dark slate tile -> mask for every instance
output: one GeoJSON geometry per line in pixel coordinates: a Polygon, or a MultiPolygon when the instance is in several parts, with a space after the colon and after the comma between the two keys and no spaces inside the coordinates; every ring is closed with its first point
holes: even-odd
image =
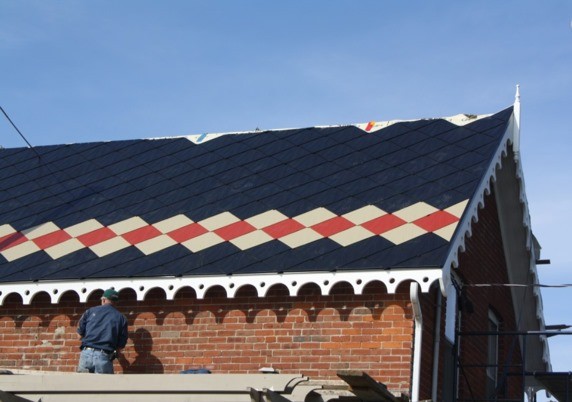
{"type": "Polygon", "coordinates": [[[385,141],[373,146],[366,148],[361,151],[367,155],[373,160],[380,160],[384,163],[388,163],[385,159],[386,156],[399,152],[402,148],[390,141],[385,141]]]}
{"type": "Polygon", "coordinates": [[[237,256],[240,250],[230,243],[221,243],[221,244],[211,247],[194,254],[194,258],[190,259],[191,258],[186,259],[186,264],[181,273],[183,275],[225,275],[231,273],[228,261],[224,258],[230,256],[237,256]],[[224,259],[225,264],[218,264],[216,263],[224,259]]]}
{"type": "Polygon", "coordinates": [[[429,139],[417,143],[409,147],[410,150],[414,152],[418,155],[429,155],[438,150],[449,145],[448,143],[437,138],[429,138],[429,139]]]}
{"type": "Polygon", "coordinates": [[[368,176],[375,173],[380,172],[391,167],[390,165],[380,160],[371,160],[364,163],[355,166],[349,169],[350,170],[360,176],[368,176]]]}
{"type": "Polygon", "coordinates": [[[256,200],[260,200],[270,196],[271,196],[287,191],[282,187],[272,182],[267,182],[269,183],[264,183],[252,188],[250,196],[256,200]]]}
{"type": "Polygon", "coordinates": [[[431,138],[430,136],[420,131],[406,131],[402,135],[393,137],[391,140],[391,143],[396,145],[400,148],[407,148],[419,143],[423,142],[431,138]]]}
{"type": "Polygon", "coordinates": [[[369,134],[372,136],[377,137],[382,141],[388,141],[396,137],[399,137],[410,130],[403,122],[399,122],[391,125],[387,127],[369,134]]]}
{"type": "Polygon", "coordinates": [[[449,189],[453,189],[468,183],[472,182],[477,179],[480,179],[480,175],[475,175],[470,173],[466,171],[457,171],[436,181],[436,183],[442,184],[444,186],[448,186],[449,189]]]}
{"type": "Polygon", "coordinates": [[[171,178],[176,184],[182,188],[188,187],[192,187],[194,188],[198,186],[204,189],[205,183],[214,182],[218,181],[210,177],[206,173],[201,170],[197,169],[192,169],[194,170],[186,171],[179,175],[171,178]]]}
{"type": "Polygon", "coordinates": [[[273,240],[255,247],[244,251],[246,253],[258,261],[264,261],[269,258],[274,257],[291,250],[291,248],[286,245],[278,240],[273,240]]]}
{"type": "Polygon", "coordinates": [[[228,196],[220,201],[220,205],[221,205],[223,209],[230,211],[237,209],[241,207],[249,204],[253,202],[253,194],[247,193],[237,193],[228,196]]]}
{"type": "Polygon", "coordinates": [[[479,153],[479,154],[484,156],[489,157],[493,156],[496,152],[500,145],[496,142],[492,142],[488,144],[487,144],[476,149],[475,148],[475,152],[479,153]]]}
{"type": "Polygon", "coordinates": [[[401,244],[398,248],[402,255],[400,256],[395,255],[395,259],[393,265],[400,267],[411,267],[415,268],[422,267],[429,267],[433,266],[440,267],[445,261],[446,253],[449,242],[432,233],[428,233],[401,244]],[[435,250],[440,250],[445,252],[441,255],[442,259],[430,261],[427,260],[426,256],[435,252],[435,250]]]}
{"type": "Polygon", "coordinates": [[[451,174],[458,170],[454,167],[445,163],[439,164],[429,167],[418,173],[418,175],[430,181],[435,181],[441,178],[451,174]]]}
{"type": "MultiPolygon", "coordinates": [[[[341,197],[332,202],[329,202],[322,205],[336,215],[340,216],[345,214],[356,210],[368,205],[361,200],[354,197],[349,197],[346,195],[345,197],[341,197]]],[[[330,197],[331,201],[335,198],[330,197]]]]}
{"type": "MultiPolygon", "coordinates": [[[[121,278],[130,277],[130,271],[123,267],[146,266],[145,258],[143,258],[143,254],[133,247],[134,250],[129,250],[132,252],[136,252],[139,254],[131,259],[126,259],[120,262],[102,264],[93,266],[90,265],[91,271],[85,271],[86,279],[111,278],[121,278]],[[138,261],[134,264],[130,262],[134,260],[138,261]],[[117,268],[121,266],[121,270],[117,268]]],[[[126,254],[125,250],[117,253],[126,254]]]]}
{"type": "Polygon", "coordinates": [[[456,204],[469,198],[471,194],[464,194],[455,190],[450,190],[445,193],[438,194],[434,196],[428,197],[426,198],[426,202],[436,208],[440,209],[444,209],[456,204]]]}
{"type": "Polygon", "coordinates": [[[444,147],[437,150],[428,156],[436,161],[440,163],[444,163],[449,161],[466,153],[465,149],[456,145],[450,145],[445,147],[444,147]]]}
{"type": "MultiPolygon", "coordinates": [[[[180,208],[184,211],[188,211],[187,216],[196,222],[206,219],[227,211],[223,206],[206,202],[197,206],[193,205],[189,205],[189,201],[187,201],[180,203],[180,208]]],[[[174,208],[176,208],[178,204],[174,204],[174,208]]]]}
{"type": "Polygon", "coordinates": [[[116,176],[121,180],[125,182],[129,182],[133,185],[133,181],[141,177],[147,176],[155,173],[144,166],[136,166],[130,169],[120,172],[118,172],[116,176]]]}
{"type": "Polygon", "coordinates": [[[38,278],[46,270],[57,264],[48,254],[42,251],[37,252],[9,263],[0,265],[1,268],[0,281],[5,282],[25,282],[36,281],[38,278]]]}
{"type": "MultiPolygon", "coordinates": [[[[435,262],[440,262],[445,263],[446,257],[447,257],[448,245],[442,245],[436,249],[424,251],[423,253],[404,260],[398,264],[399,267],[408,268],[416,268],[430,266],[435,266],[435,262]]],[[[425,235],[428,236],[435,236],[430,234],[425,235]]]]}
{"type": "Polygon", "coordinates": [[[277,208],[280,212],[289,217],[294,217],[298,215],[302,214],[314,209],[318,208],[322,206],[321,204],[315,204],[305,199],[300,199],[296,197],[293,197],[291,202],[282,204],[277,208]]]}
{"type": "Polygon", "coordinates": [[[141,257],[125,263],[121,266],[122,276],[129,277],[136,277],[152,275],[161,276],[175,276],[181,272],[183,268],[176,265],[172,265],[169,263],[180,261],[184,258],[189,256],[192,253],[183,246],[175,245],[171,247],[149,255],[141,255],[141,257]],[[170,270],[167,269],[168,266],[170,270]]]}
{"type": "Polygon", "coordinates": [[[352,262],[372,253],[372,251],[362,246],[356,248],[356,244],[346,247],[341,247],[331,240],[327,239],[329,242],[334,243],[331,248],[331,251],[326,251],[321,253],[311,260],[305,261],[294,268],[303,271],[323,270],[333,272],[333,271],[342,270],[352,262]]]}
{"type": "Polygon", "coordinates": [[[409,175],[402,178],[387,184],[387,186],[392,188],[401,193],[407,192],[407,191],[418,187],[426,183],[426,180],[417,176],[409,175]]]}
{"type": "Polygon", "coordinates": [[[28,205],[33,204],[51,197],[50,196],[50,193],[46,192],[46,190],[44,189],[40,189],[35,191],[34,191],[27,194],[23,194],[18,197],[15,197],[20,203],[25,205],[28,204],[28,205]]]}
{"type": "Polygon", "coordinates": [[[498,146],[498,141],[489,137],[485,135],[474,135],[456,143],[456,145],[462,147],[467,150],[475,150],[493,143],[498,146]]]}
{"type": "Polygon", "coordinates": [[[77,270],[81,268],[83,265],[91,262],[97,264],[99,257],[89,249],[85,248],[62,257],[53,262],[59,264],[59,269],[50,269],[43,277],[44,279],[51,280],[57,280],[78,279],[77,270]]]}
{"type": "Polygon", "coordinates": [[[371,189],[375,188],[380,185],[374,181],[368,178],[358,178],[358,179],[339,185],[338,189],[349,194],[359,194],[371,189]]]}
{"type": "Polygon", "coordinates": [[[359,175],[350,170],[340,170],[336,172],[332,172],[332,175],[322,177],[320,180],[326,184],[331,187],[338,187],[344,184],[351,183],[363,178],[359,175]]]}
{"type": "Polygon", "coordinates": [[[471,198],[474,194],[474,192],[477,188],[480,180],[474,180],[463,185],[455,188],[455,191],[465,195],[465,198],[471,198]]]}
{"type": "Polygon", "coordinates": [[[384,170],[367,176],[367,178],[374,181],[378,185],[382,186],[386,186],[399,180],[410,176],[410,174],[403,170],[399,168],[389,168],[384,170]]]}
{"type": "Polygon", "coordinates": [[[102,205],[100,209],[95,210],[92,212],[105,212],[98,215],[94,213],[92,217],[96,219],[104,226],[108,226],[124,220],[132,218],[133,216],[130,209],[122,208],[116,205],[108,204],[104,206],[102,205]]]}
{"type": "Polygon", "coordinates": [[[298,195],[301,198],[305,198],[310,197],[323,192],[331,188],[326,184],[322,182],[318,181],[310,181],[299,186],[291,187],[291,191],[298,195]]]}
{"type": "Polygon", "coordinates": [[[449,159],[447,163],[459,169],[466,169],[475,165],[487,162],[488,158],[475,152],[469,152],[451,159],[449,159]]]}
{"type": "Polygon", "coordinates": [[[507,124],[503,124],[485,131],[482,133],[488,136],[492,139],[500,140],[505,134],[508,128],[507,124]]]}
{"type": "Polygon", "coordinates": [[[293,168],[299,171],[310,171],[317,166],[322,165],[320,164],[327,163],[325,159],[318,155],[312,154],[307,154],[301,158],[289,160],[287,164],[293,168]]]}
{"type": "Polygon", "coordinates": [[[274,132],[268,131],[263,132],[241,136],[242,143],[251,149],[256,149],[267,145],[277,140],[277,137],[274,132]]]}
{"type": "Polygon", "coordinates": [[[220,159],[215,162],[202,168],[203,171],[210,176],[217,176],[222,173],[230,171],[232,172],[237,166],[235,163],[227,159],[220,159]]]}
{"type": "Polygon", "coordinates": [[[425,200],[430,199],[437,196],[441,194],[445,194],[450,191],[450,187],[448,182],[443,183],[433,182],[426,182],[419,186],[407,190],[404,194],[407,198],[414,200],[425,200]]]}
{"type": "Polygon", "coordinates": [[[429,124],[428,124],[420,128],[419,127],[419,131],[432,137],[438,137],[442,135],[450,132],[456,129],[458,126],[444,119],[434,119],[432,120],[428,120],[429,124]]]}
{"type": "Polygon", "coordinates": [[[30,180],[27,175],[23,174],[15,174],[15,175],[8,177],[6,177],[0,181],[0,185],[3,189],[7,190],[25,183],[29,182],[30,180]]]}
{"type": "MultiPolygon", "coordinates": [[[[278,182],[282,179],[297,173],[298,170],[291,166],[287,164],[280,164],[267,170],[262,171],[258,174],[271,182],[278,182]]],[[[252,175],[252,172],[249,173],[252,175]]]]}
{"type": "MultiPolygon", "coordinates": [[[[312,158],[316,158],[316,155],[311,153],[300,147],[294,148],[286,148],[282,151],[278,153],[272,155],[272,157],[280,161],[284,164],[290,163],[292,166],[294,161],[298,161],[299,164],[301,160],[305,160],[307,165],[311,164],[312,158]]],[[[314,166],[319,163],[314,162],[314,166]]],[[[297,170],[303,170],[303,166],[302,168],[297,170]]]]}
{"type": "Polygon", "coordinates": [[[321,180],[325,178],[343,171],[348,170],[334,162],[328,162],[330,163],[325,163],[317,166],[310,171],[305,173],[310,175],[312,178],[321,180]]]}
{"type": "Polygon", "coordinates": [[[247,204],[237,207],[233,207],[231,212],[236,216],[241,219],[246,219],[264,212],[268,211],[268,206],[257,201],[254,201],[247,204]]]}
{"type": "Polygon", "coordinates": [[[154,224],[156,223],[175,216],[179,214],[178,213],[166,208],[162,205],[158,203],[153,200],[149,200],[145,201],[145,205],[149,201],[149,205],[145,208],[145,212],[137,213],[137,215],[146,222],[150,224],[154,224]]]}
{"type": "Polygon", "coordinates": [[[329,161],[336,161],[353,152],[352,148],[345,144],[339,144],[329,148],[322,151],[319,155],[329,161]]]}
{"type": "Polygon", "coordinates": [[[398,152],[395,152],[388,154],[384,157],[384,162],[389,164],[391,166],[395,166],[397,167],[419,157],[419,154],[415,152],[408,149],[402,149],[398,152]]]}
{"type": "Polygon", "coordinates": [[[149,147],[145,150],[134,156],[133,159],[137,160],[138,163],[145,166],[149,168],[149,164],[157,160],[160,160],[168,157],[160,148],[159,140],[155,141],[149,142],[149,147]]]}
{"type": "MultiPolygon", "coordinates": [[[[313,204],[318,205],[326,206],[335,205],[342,202],[348,198],[350,198],[348,194],[336,188],[326,187],[325,190],[319,192],[314,194],[307,197],[306,196],[307,200],[313,204]]],[[[339,208],[343,208],[342,203],[336,207],[339,208]]]]}
{"type": "Polygon", "coordinates": [[[335,161],[335,163],[341,166],[345,169],[351,169],[364,164],[370,161],[370,157],[362,152],[352,150],[351,153],[342,156],[335,161]]]}
{"type": "Polygon", "coordinates": [[[295,174],[282,178],[277,184],[286,189],[290,189],[306,184],[315,180],[309,175],[305,173],[301,172],[296,172],[295,174]]]}
{"type": "Polygon", "coordinates": [[[264,157],[266,158],[251,161],[251,162],[240,165],[256,174],[264,172],[269,170],[278,166],[283,166],[282,162],[272,157],[264,157]]]}
{"type": "Polygon", "coordinates": [[[377,205],[381,203],[384,199],[388,199],[400,193],[400,191],[394,188],[387,186],[381,186],[381,185],[367,191],[361,192],[352,196],[361,201],[365,205],[377,205]]]}
{"type": "Polygon", "coordinates": [[[323,151],[329,148],[333,147],[338,143],[330,139],[326,136],[312,136],[311,140],[310,140],[299,146],[308,151],[309,153],[318,154],[323,151]]]}
{"type": "Polygon", "coordinates": [[[410,174],[414,174],[421,173],[428,169],[435,167],[437,165],[436,161],[426,156],[420,156],[400,165],[399,167],[401,170],[410,174]]]}
{"type": "Polygon", "coordinates": [[[402,209],[411,205],[419,201],[424,201],[422,200],[413,200],[404,194],[397,194],[390,197],[386,197],[375,204],[377,206],[388,213],[392,213],[402,209]]]}
{"type": "Polygon", "coordinates": [[[246,178],[254,176],[252,172],[245,168],[241,166],[237,166],[233,168],[217,174],[217,178],[220,182],[228,185],[234,182],[236,182],[246,178]]]}
{"type": "MultiPolygon", "coordinates": [[[[329,239],[321,239],[306,245],[293,249],[289,252],[279,255],[279,258],[271,258],[267,260],[268,266],[272,266],[279,273],[291,271],[300,271],[300,266],[305,262],[313,259],[324,253],[326,253],[341,246],[329,239]]],[[[311,269],[305,269],[308,271],[311,269]]]]}
{"type": "Polygon", "coordinates": [[[334,142],[341,144],[347,143],[356,138],[360,136],[365,135],[363,130],[357,128],[353,126],[342,126],[338,127],[331,127],[323,129],[324,135],[325,136],[334,142]]]}
{"type": "Polygon", "coordinates": [[[303,128],[301,129],[288,130],[284,132],[284,136],[292,145],[296,146],[300,146],[308,142],[312,139],[317,136],[322,137],[322,132],[321,134],[322,129],[316,128],[303,128]]]}
{"type": "MultiPolygon", "coordinates": [[[[284,140],[280,139],[276,139],[273,141],[256,148],[256,150],[267,156],[275,157],[275,155],[279,154],[291,148],[291,144],[284,140]]],[[[296,154],[300,151],[301,148],[295,148],[291,150],[296,154]]]]}
{"type": "Polygon", "coordinates": [[[135,203],[129,206],[129,208],[133,216],[138,216],[142,217],[149,213],[155,212],[159,208],[163,207],[157,200],[153,199],[145,198],[141,198],[141,202],[135,203]]]}
{"type": "Polygon", "coordinates": [[[455,144],[471,138],[471,137],[475,135],[474,131],[461,126],[462,127],[457,127],[450,131],[444,132],[438,135],[437,138],[450,144],[455,144]]]}
{"type": "Polygon", "coordinates": [[[468,128],[477,132],[484,132],[500,126],[506,126],[513,112],[513,108],[510,107],[500,112],[488,117],[480,119],[466,126],[468,128]]]}
{"type": "Polygon", "coordinates": [[[236,156],[241,154],[250,150],[250,148],[243,143],[236,141],[231,142],[227,141],[227,142],[217,147],[213,151],[220,159],[224,159],[236,156]]]}

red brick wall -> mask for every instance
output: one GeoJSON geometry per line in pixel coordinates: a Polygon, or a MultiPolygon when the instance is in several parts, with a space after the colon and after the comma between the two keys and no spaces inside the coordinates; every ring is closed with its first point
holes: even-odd
{"type": "MultiPolygon", "coordinates": [[[[498,283],[508,283],[505,259],[495,199],[493,193],[485,198],[485,208],[479,211],[479,221],[473,224],[473,234],[466,242],[466,251],[460,255],[459,267],[456,271],[466,284],[498,283]]],[[[474,312],[462,311],[461,332],[488,331],[488,314],[489,308],[493,309],[501,320],[500,331],[514,331],[516,327],[513,307],[509,287],[466,287],[466,294],[473,307],[474,312]]],[[[463,368],[459,373],[459,400],[486,400],[485,390],[486,376],[485,367],[472,368],[468,365],[486,364],[487,354],[487,336],[461,338],[461,361],[463,368]]],[[[419,395],[421,400],[429,400],[432,394],[434,343],[435,320],[439,288],[434,285],[430,292],[420,296],[424,325],[422,363],[419,395]]],[[[519,345],[516,338],[507,336],[499,338],[499,363],[517,366],[521,364],[519,345]]],[[[438,375],[439,381],[437,399],[442,401],[443,389],[443,378],[444,328],[446,298],[442,298],[439,361],[438,375]]],[[[504,396],[519,399],[522,395],[521,376],[509,376],[505,379],[507,386],[504,396]]],[[[520,369],[517,367],[511,367],[512,373],[520,369]]],[[[499,366],[499,373],[502,374],[504,368],[499,366]]]]}
{"type": "MultiPolygon", "coordinates": [[[[163,291],[156,289],[147,294],[144,301],[138,302],[132,290],[120,291],[121,301],[117,308],[128,317],[130,338],[123,357],[115,363],[116,372],[136,372],[175,373],[187,369],[206,368],[215,373],[256,373],[259,368],[271,366],[283,373],[302,373],[314,379],[337,379],[336,371],[342,369],[362,370],[385,384],[394,392],[409,392],[411,354],[413,332],[408,285],[403,283],[398,294],[388,295],[382,284],[369,284],[362,295],[355,295],[348,284],[337,284],[329,296],[321,296],[317,286],[305,286],[296,297],[288,296],[286,288],[274,287],[265,298],[258,298],[252,288],[241,288],[235,298],[227,299],[222,289],[211,289],[203,300],[197,300],[193,290],[181,290],[173,301],[166,300],[163,291]]],[[[79,318],[86,308],[98,304],[101,293],[92,295],[87,304],[78,303],[78,295],[67,293],[59,304],[52,306],[47,295],[36,295],[31,305],[23,306],[19,296],[9,295],[0,309],[0,368],[74,371],[77,364],[79,341],[75,331],[79,318]]]]}
{"type": "MultiPolygon", "coordinates": [[[[465,284],[498,284],[509,283],[498,217],[498,213],[494,195],[492,192],[485,200],[485,208],[479,212],[479,221],[473,225],[473,236],[467,239],[466,250],[460,257],[459,271],[465,284]]],[[[510,289],[506,287],[469,287],[465,288],[467,298],[472,305],[474,312],[463,310],[460,331],[465,332],[488,331],[488,310],[494,310],[500,320],[500,331],[516,331],[516,322],[510,289]]],[[[468,367],[475,364],[487,364],[487,336],[462,336],[461,341],[461,362],[464,368],[459,374],[459,399],[485,398],[486,373],[484,368],[468,367]]],[[[513,336],[500,336],[499,341],[499,380],[506,383],[506,391],[498,393],[499,397],[522,398],[522,384],[520,375],[510,375],[503,379],[502,374],[505,369],[513,373],[518,373],[522,362],[518,339],[513,336]],[[514,366],[509,368],[505,365],[514,366]]]]}

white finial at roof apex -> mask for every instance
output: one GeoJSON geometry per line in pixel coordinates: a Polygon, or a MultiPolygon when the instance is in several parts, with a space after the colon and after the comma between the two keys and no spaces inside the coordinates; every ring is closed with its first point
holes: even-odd
{"type": "Polygon", "coordinates": [[[521,113],[520,92],[520,86],[518,83],[516,86],[515,103],[514,101],[513,112],[514,123],[513,130],[513,144],[514,156],[517,161],[520,157],[520,117],[521,113]]]}

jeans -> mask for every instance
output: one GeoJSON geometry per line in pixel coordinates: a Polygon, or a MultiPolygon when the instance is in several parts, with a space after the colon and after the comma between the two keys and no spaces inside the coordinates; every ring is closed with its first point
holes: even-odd
{"type": "Polygon", "coordinates": [[[89,349],[86,348],[81,351],[77,372],[80,373],[112,374],[114,373],[113,364],[111,357],[112,355],[105,352],[104,351],[89,349]]]}

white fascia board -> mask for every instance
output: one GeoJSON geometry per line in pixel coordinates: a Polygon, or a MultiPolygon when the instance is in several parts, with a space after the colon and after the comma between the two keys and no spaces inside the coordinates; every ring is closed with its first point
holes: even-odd
{"type": "Polygon", "coordinates": [[[465,242],[472,234],[472,226],[473,222],[478,222],[478,213],[480,209],[484,208],[484,196],[490,194],[492,181],[496,178],[497,169],[502,168],[502,158],[507,155],[509,143],[513,141],[516,126],[514,113],[497,149],[492,158],[486,171],[482,178],[478,188],[466,208],[460,222],[457,227],[456,232],[451,241],[448,256],[442,269],[443,277],[441,283],[441,289],[443,296],[447,296],[447,288],[451,281],[451,268],[458,268],[459,256],[465,249],[465,242]]]}
{"type": "Polygon", "coordinates": [[[93,292],[106,289],[112,287],[118,291],[125,289],[131,289],[137,294],[137,300],[142,301],[150,290],[158,288],[164,290],[167,300],[173,300],[179,290],[186,288],[192,288],[195,292],[198,299],[202,299],[210,288],[221,286],[225,289],[228,298],[233,298],[239,289],[244,286],[251,286],[255,288],[259,297],[264,297],[273,286],[280,285],[287,287],[291,296],[296,296],[300,288],[308,284],[314,284],[320,287],[322,295],[328,295],[333,286],[341,282],[349,283],[353,288],[355,294],[361,294],[366,285],[373,282],[380,282],[384,284],[389,294],[395,293],[398,286],[403,282],[412,281],[418,282],[422,292],[428,292],[433,283],[440,280],[442,275],[441,268],[411,268],[407,269],[376,270],[335,272],[299,272],[276,274],[263,274],[220,276],[129,278],[121,278],[94,280],[72,281],[53,281],[10,283],[0,284],[0,306],[7,296],[14,293],[20,295],[24,304],[29,305],[34,297],[41,292],[49,295],[53,304],[57,304],[64,293],[73,292],[77,294],[80,302],[85,303],[93,292]]]}

